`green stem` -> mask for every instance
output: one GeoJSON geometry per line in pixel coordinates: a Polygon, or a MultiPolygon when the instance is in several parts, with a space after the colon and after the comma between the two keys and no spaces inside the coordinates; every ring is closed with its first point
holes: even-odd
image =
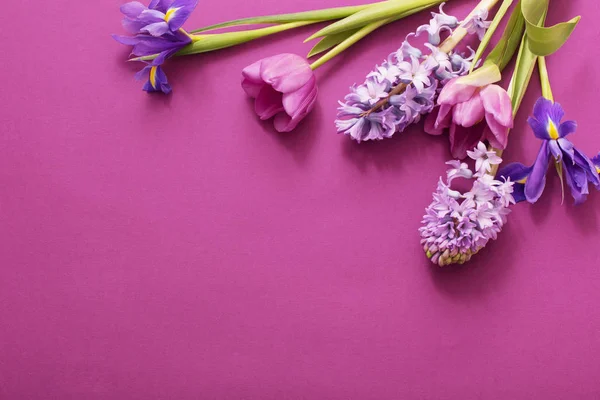
{"type": "Polygon", "coordinates": [[[347,30],[356,29],[403,13],[408,11],[426,6],[432,6],[440,3],[444,0],[389,0],[380,3],[372,4],[368,7],[345,18],[329,25],[310,36],[305,42],[320,37],[336,34],[347,30]]]}
{"type": "MultiPolygon", "coordinates": [[[[507,90],[512,102],[513,116],[516,115],[521,104],[531,79],[533,72],[538,61],[538,57],[530,49],[527,33],[523,34],[513,74],[507,90]]],[[[493,177],[496,175],[499,165],[495,165],[490,173],[493,177]]],[[[494,148],[492,149],[501,158],[504,150],[494,148]]],[[[543,25],[546,17],[547,9],[542,15],[539,22],[543,25]]]]}
{"type": "Polygon", "coordinates": [[[538,63],[540,79],[542,92],[543,97],[554,102],[553,94],[551,88],[547,68],[546,64],[545,57],[538,57],[538,63]]]}
{"type": "MultiPolygon", "coordinates": [[[[541,88],[543,97],[553,102],[554,102],[554,99],[550,84],[547,68],[546,64],[545,57],[539,55],[538,60],[538,67],[540,78],[541,88]]],[[[558,159],[554,159],[554,164],[555,168],[560,180],[561,186],[561,206],[564,202],[565,195],[564,184],[564,179],[562,162],[558,159]]]]}
{"type": "Polygon", "coordinates": [[[513,57],[520,44],[525,27],[525,22],[521,12],[520,1],[514,9],[508,22],[502,36],[496,45],[486,58],[486,62],[490,62],[496,64],[501,71],[503,70],[513,57]]]}
{"type": "MultiPolygon", "coordinates": [[[[202,53],[230,47],[260,38],[299,27],[316,23],[319,21],[302,21],[300,22],[290,23],[251,30],[214,34],[192,35],[193,42],[183,48],[174,55],[181,56],[202,53]]],[[[156,58],[157,54],[130,59],[129,61],[149,61],[156,58]]]]}
{"type": "Polygon", "coordinates": [[[314,70],[333,58],[366,36],[380,27],[389,23],[393,21],[393,17],[388,19],[382,20],[377,22],[371,23],[363,27],[336,46],[313,63],[309,66],[314,70]]]}
{"type": "MultiPolygon", "coordinates": [[[[483,53],[486,49],[493,35],[497,29],[500,23],[503,19],[514,0],[504,0],[502,4],[496,14],[490,26],[487,30],[479,46],[478,47],[471,66],[470,72],[472,72],[477,62],[481,57],[483,53]]],[[[517,13],[519,10],[517,7],[517,13]]]]}
{"type": "Polygon", "coordinates": [[[313,70],[321,66],[369,34],[381,27],[395,21],[417,13],[430,7],[430,5],[426,5],[400,13],[390,18],[368,24],[362,27],[342,41],[327,53],[314,62],[311,66],[313,70]]]}
{"type": "Polygon", "coordinates": [[[278,24],[305,21],[316,21],[320,22],[344,18],[357,12],[365,9],[371,6],[382,2],[363,5],[340,7],[311,11],[264,16],[244,18],[225,22],[205,27],[191,31],[192,34],[233,26],[257,24],[278,24]]]}

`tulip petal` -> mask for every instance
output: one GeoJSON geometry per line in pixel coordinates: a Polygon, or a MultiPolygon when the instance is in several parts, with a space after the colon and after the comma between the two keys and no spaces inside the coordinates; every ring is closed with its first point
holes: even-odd
{"type": "Polygon", "coordinates": [[[458,103],[466,101],[472,97],[478,89],[477,87],[473,86],[465,85],[456,83],[456,79],[452,79],[446,84],[440,93],[438,99],[438,104],[441,105],[445,104],[448,105],[454,105],[458,103]]]}
{"type": "Polygon", "coordinates": [[[242,74],[243,78],[242,83],[242,87],[249,96],[253,98],[257,97],[260,91],[265,84],[260,77],[260,68],[261,62],[259,61],[248,66],[242,70],[242,74]]]}
{"type": "Polygon", "coordinates": [[[297,90],[306,84],[314,74],[307,61],[303,58],[294,54],[284,54],[272,57],[263,60],[261,64],[261,78],[276,90],[283,93],[288,93],[297,90]]]}
{"type": "Polygon", "coordinates": [[[437,124],[437,120],[440,114],[440,107],[435,107],[429,115],[425,118],[424,129],[425,132],[431,135],[439,135],[443,134],[445,127],[440,126],[443,124],[437,124]]]}
{"type": "Polygon", "coordinates": [[[546,175],[548,168],[548,164],[550,157],[550,153],[548,147],[548,141],[544,141],[541,147],[528,179],[525,185],[525,193],[527,200],[531,203],[535,203],[541,196],[545,187],[546,179],[546,175]]]}
{"type": "Polygon", "coordinates": [[[498,123],[505,127],[509,128],[513,128],[513,117],[511,99],[507,92],[504,89],[497,85],[489,85],[481,90],[480,94],[486,113],[491,114],[498,123]]]}
{"type": "Polygon", "coordinates": [[[318,92],[316,84],[316,78],[313,76],[312,78],[305,86],[294,92],[283,95],[283,104],[286,114],[281,113],[275,117],[274,123],[275,129],[279,132],[288,132],[294,129],[298,124],[302,120],[311,112],[315,105],[318,92]]]}
{"type": "Polygon", "coordinates": [[[260,91],[257,96],[255,102],[255,111],[262,121],[271,118],[276,114],[284,110],[282,103],[282,94],[276,91],[266,84],[260,91]]]}
{"type": "Polygon", "coordinates": [[[283,94],[283,105],[285,110],[288,115],[293,116],[302,113],[305,108],[312,102],[317,95],[316,84],[316,78],[314,75],[303,87],[293,92],[283,94]]]}
{"type": "Polygon", "coordinates": [[[503,126],[498,123],[490,114],[486,113],[486,120],[487,126],[484,133],[484,138],[494,147],[500,149],[505,149],[508,142],[508,138],[509,128],[503,126]]]}
{"type": "Polygon", "coordinates": [[[453,110],[453,122],[464,127],[471,127],[483,120],[485,113],[483,103],[481,97],[478,95],[474,95],[469,100],[457,104],[453,110]]]}
{"type": "Polygon", "coordinates": [[[453,123],[450,128],[450,137],[449,135],[452,157],[459,159],[463,159],[467,157],[467,151],[475,148],[481,139],[482,131],[482,126],[478,125],[470,127],[464,127],[453,123]]]}

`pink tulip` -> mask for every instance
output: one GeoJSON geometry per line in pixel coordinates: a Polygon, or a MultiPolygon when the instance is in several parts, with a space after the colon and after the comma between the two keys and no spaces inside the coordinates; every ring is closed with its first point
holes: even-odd
{"type": "Polygon", "coordinates": [[[255,98],[255,112],[263,121],[274,116],[274,125],[276,130],[280,132],[288,132],[294,129],[297,125],[314,107],[318,91],[316,83],[316,78],[306,59],[293,54],[281,54],[260,60],[246,67],[242,72],[243,77],[242,86],[245,91],[250,97],[255,98]]]}
{"type": "MultiPolygon", "coordinates": [[[[445,129],[450,128],[450,140],[452,157],[461,159],[467,157],[467,151],[475,147],[478,142],[486,140],[495,148],[504,149],[507,144],[508,131],[513,127],[513,118],[511,100],[506,91],[499,86],[489,83],[490,78],[483,73],[478,75],[484,79],[464,77],[451,80],[444,86],[438,98],[438,107],[429,115],[425,123],[425,132],[434,135],[442,134],[445,129]]],[[[496,82],[496,78],[492,70],[492,80],[496,82]]]]}

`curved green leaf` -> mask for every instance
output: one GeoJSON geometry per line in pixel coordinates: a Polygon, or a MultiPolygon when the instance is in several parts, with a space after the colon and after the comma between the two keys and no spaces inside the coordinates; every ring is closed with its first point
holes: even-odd
{"type": "MultiPolygon", "coordinates": [[[[313,56],[331,48],[337,45],[356,33],[364,27],[353,29],[326,36],[314,46],[307,56],[309,58],[313,56]]],[[[413,14],[417,13],[430,7],[431,6],[427,5],[414,9],[412,9],[406,12],[398,14],[392,19],[388,22],[392,22],[403,18],[413,14]]]]}
{"type": "Polygon", "coordinates": [[[389,0],[384,2],[371,5],[367,8],[329,25],[309,37],[305,42],[320,37],[336,34],[347,30],[359,28],[368,24],[376,22],[384,19],[393,18],[399,14],[409,15],[413,12],[417,12],[425,7],[429,7],[440,3],[444,0],[389,0]]]}
{"type": "Polygon", "coordinates": [[[380,27],[385,25],[393,21],[395,19],[391,18],[378,21],[368,24],[357,31],[335,46],[335,47],[311,64],[311,68],[314,70],[324,64],[328,61],[335,57],[354,44],[366,36],[380,27]]]}
{"type": "Polygon", "coordinates": [[[579,15],[566,22],[560,23],[550,27],[544,27],[540,21],[543,15],[547,12],[549,0],[522,0],[521,7],[523,15],[525,19],[529,48],[536,56],[546,56],[555,52],[567,41],[580,19],[579,15]]]}
{"type": "Polygon", "coordinates": [[[310,51],[306,57],[309,58],[333,47],[342,42],[355,33],[360,29],[354,29],[327,36],[320,40],[310,51]]]}
{"type": "Polygon", "coordinates": [[[344,18],[377,3],[363,5],[331,8],[327,9],[302,12],[245,18],[225,22],[208,26],[188,32],[192,34],[234,26],[264,24],[279,24],[303,21],[326,21],[336,19],[344,18]]]}
{"type": "Polygon", "coordinates": [[[492,62],[496,64],[500,70],[503,70],[513,57],[521,41],[524,29],[525,22],[519,6],[517,6],[512,13],[501,38],[486,58],[486,62],[492,62]]]}

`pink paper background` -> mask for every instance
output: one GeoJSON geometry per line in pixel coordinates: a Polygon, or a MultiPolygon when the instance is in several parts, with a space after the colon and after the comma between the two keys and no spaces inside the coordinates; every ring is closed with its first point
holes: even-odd
{"type": "MultiPolygon", "coordinates": [[[[294,134],[276,134],[270,124],[258,121],[240,87],[240,69],[257,59],[284,51],[306,54],[312,44],[301,44],[312,28],[216,53],[170,61],[165,68],[175,91],[171,97],[146,95],[132,76],[138,65],[124,63],[128,51],[108,36],[121,31],[118,1],[26,1],[7,2],[0,37],[2,86],[0,112],[0,399],[362,399],[600,399],[600,274],[598,250],[600,193],[593,193],[586,205],[574,207],[570,198],[561,206],[559,180],[551,178],[545,195],[537,206],[517,205],[501,237],[466,266],[442,270],[430,266],[419,245],[418,229],[423,211],[449,156],[447,139],[426,136],[420,125],[386,142],[358,144],[336,134],[332,125],[338,100],[412,30],[429,19],[426,13],[382,29],[318,72],[320,96],[316,109],[294,134]]],[[[565,105],[568,117],[580,123],[573,142],[589,154],[600,150],[598,100],[599,6],[594,0],[551,1],[550,23],[579,14],[584,16],[571,41],[548,61],[556,99],[565,105]]],[[[205,0],[186,26],[193,27],[238,17],[360,3],[356,0],[263,0],[205,0]]],[[[526,118],[540,90],[534,82],[518,117],[505,158],[532,162],[540,144],[527,129],[526,118]]],[[[447,10],[464,17],[472,1],[452,0],[447,10]]]]}

